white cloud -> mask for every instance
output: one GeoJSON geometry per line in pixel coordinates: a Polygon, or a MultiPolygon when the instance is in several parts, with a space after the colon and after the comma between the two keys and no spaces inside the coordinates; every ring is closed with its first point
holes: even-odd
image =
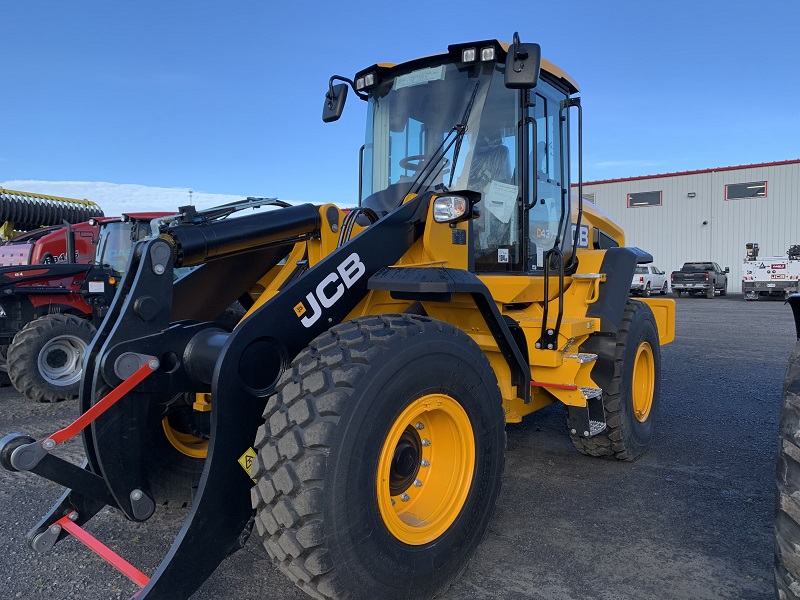
{"type": "MultiPolygon", "coordinates": [[[[56,181],[13,180],[0,183],[0,187],[21,191],[79,199],[88,199],[100,205],[106,216],[116,216],[124,213],[160,211],[175,212],[179,206],[189,205],[190,201],[189,188],[170,188],[156,187],[134,184],[119,184],[103,182],[56,181]]],[[[194,190],[191,196],[192,204],[202,209],[244,199],[246,195],[214,194],[194,190]]]]}

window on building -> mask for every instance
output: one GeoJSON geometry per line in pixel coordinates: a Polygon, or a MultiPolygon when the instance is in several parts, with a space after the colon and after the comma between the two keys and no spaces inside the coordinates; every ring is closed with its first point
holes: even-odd
{"type": "Polygon", "coordinates": [[[725,185],[725,200],[763,198],[767,197],[767,181],[758,181],[756,182],[729,184],[725,185]]]}
{"type": "Polygon", "coordinates": [[[627,198],[627,206],[630,208],[639,207],[662,206],[662,191],[651,191],[649,192],[628,193],[627,198]]]}

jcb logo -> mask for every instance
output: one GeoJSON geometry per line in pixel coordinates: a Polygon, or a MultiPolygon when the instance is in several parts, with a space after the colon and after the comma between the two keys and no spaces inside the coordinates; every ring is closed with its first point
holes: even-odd
{"type": "MultiPolygon", "coordinates": [[[[585,225],[581,225],[579,234],[577,247],[582,248],[588,248],[589,244],[589,228],[585,225]]],[[[575,239],[576,225],[572,224],[572,238],[575,239]]]]}
{"type": "Polygon", "coordinates": [[[346,288],[348,289],[365,274],[366,269],[357,253],[353,253],[340,263],[335,272],[328,275],[318,284],[314,292],[309,293],[305,296],[310,308],[308,310],[303,302],[298,303],[294,308],[296,315],[301,318],[301,322],[305,328],[309,328],[320,318],[323,309],[331,308],[344,294],[346,288]]]}

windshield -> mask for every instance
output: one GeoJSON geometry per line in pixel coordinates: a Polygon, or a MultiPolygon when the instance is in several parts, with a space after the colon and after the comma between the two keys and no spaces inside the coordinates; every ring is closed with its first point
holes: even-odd
{"type": "Polygon", "coordinates": [[[512,184],[513,158],[516,154],[515,137],[517,114],[514,90],[505,89],[501,65],[490,61],[464,65],[448,64],[416,70],[381,82],[370,96],[364,158],[364,205],[380,211],[389,211],[399,205],[422,170],[428,165],[436,151],[450,134],[449,142],[453,141],[452,129],[468,115],[466,133],[460,142],[450,145],[445,158],[425,180],[421,190],[429,190],[440,184],[452,189],[472,189],[480,192],[492,180],[512,184]]]}
{"type": "Polygon", "coordinates": [[[119,276],[125,271],[134,241],[146,238],[150,233],[149,223],[139,222],[115,222],[102,225],[99,235],[97,252],[98,262],[102,265],[109,265],[119,276]]]}

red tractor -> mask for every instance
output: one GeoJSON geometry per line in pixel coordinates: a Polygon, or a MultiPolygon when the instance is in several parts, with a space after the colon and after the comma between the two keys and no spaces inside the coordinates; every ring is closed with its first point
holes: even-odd
{"type": "Polygon", "coordinates": [[[116,284],[126,264],[133,243],[151,234],[150,221],[171,213],[133,213],[120,217],[99,217],[77,225],[35,231],[19,236],[0,248],[0,260],[6,264],[16,257],[22,264],[0,267],[0,376],[33,401],[50,402],[76,397],[81,374],[83,353],[95,333],[95,327],[105,315],[116,290],[116,284]]]}

